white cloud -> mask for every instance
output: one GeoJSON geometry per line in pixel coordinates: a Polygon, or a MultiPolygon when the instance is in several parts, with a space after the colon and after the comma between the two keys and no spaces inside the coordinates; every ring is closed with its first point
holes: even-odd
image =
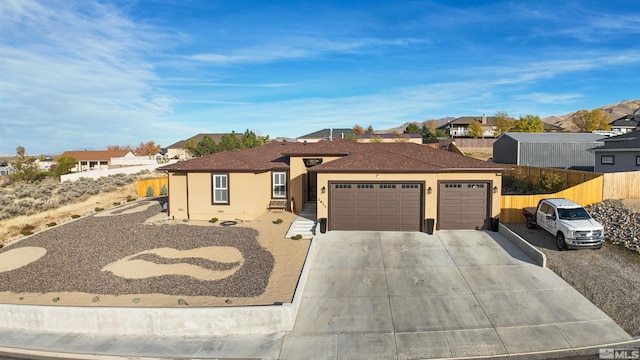
{"type": "MultiPolygon", "coordinates": [[[[90,147],[94,139],[96,146],[104,146],[104,140],[139,139],[139,128],[155,126],[159,117],[172,111],[173,98],[152,85],[157,79],[153,65],[145,60],[145,54],[153,50],[155,32],[133,23],[112,6],[86,1],[81,2],[51,1],[45,6],[36,1],[22,0],[0,3],[0,24],[3,35],[0,39],[0,78],[2,82],[0,89],[0,127],[13,143],[6,148],[22,145],[30,152],[51,149],[62,151],[79,145],[90,147]],[[122,135],[125,130],[132,133],[122,135]],[[46,148],[42,142],[46,139],[46,148]]],[[[7,151],[3,143],[2,151],[7,151]]]]}

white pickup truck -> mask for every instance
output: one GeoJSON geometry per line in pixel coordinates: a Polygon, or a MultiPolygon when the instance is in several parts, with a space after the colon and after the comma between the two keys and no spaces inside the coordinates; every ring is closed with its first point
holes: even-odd
{"type": "Polygon", "coordinates": [[[544,199],[540,201],[537,207],[529,207],[523,209],[523,214],[527,221],[527,225],[531,230],[538,226],[555,236],[558,250],[589,248],[596,249],[601,248],[604,238],[604,230],[602,225],[591,217],[589,213],[580,205],[570,200],[562,198],[555,198],[551,199],[544,199]]]}

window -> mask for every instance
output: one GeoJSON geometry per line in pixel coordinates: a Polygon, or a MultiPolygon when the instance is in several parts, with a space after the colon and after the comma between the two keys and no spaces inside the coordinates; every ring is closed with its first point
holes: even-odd
{"type": "Polygon", "coordinates": [[[613,165],[614,163],[614,156],[612,155],[602,155],[601,158],[601,164],[608,165],[613,165]]]}
{"type": "Polygon", "coordinates": [[[286,198],[286,178],[287,172],[273,172],[272,177],[272,198],[286,198]]]}
{"type": "Polygon", "coordinates": [[[640,166],[640,156],[636,156],[636,166],[640,166]]]}
{"type": "Polygon", "coordinates": [[[213,204],[229,204],[229,199],[228,178],[228,174],[213,174],[213,204]]]}

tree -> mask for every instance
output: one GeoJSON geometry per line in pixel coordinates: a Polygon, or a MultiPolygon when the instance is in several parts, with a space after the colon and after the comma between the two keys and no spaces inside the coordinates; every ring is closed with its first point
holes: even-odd
{"type": "Polygon", "coordinates": [[[591,111],[581,110],[573,114],[571,118],[573,124],[577,126],[580,132],[591,132],[597,130],[611,130],[610,119],[610,115],[607,113],[605,113],[598,109],[591,111]]]}
{"type": "Polygon", "coordinates": [[[136,156],[152,156],[158,154],[161,150],[161,146],[153,141],[149,141],[147,142],[140,142],[140,143],[137,148],[133,150],[136,156]]]}
{"type": "Polygon", "coordinates": [[[373,125],[369,125],[365,130],[365,133],[368,134],[374,134],[374,130],[372,126],[373,125]]]}
{"type": "Polygon", "coordinates": [[[37,171],[32,165],[29,157],[27,157],[25,148],[22,146],[18,146],[16,149],[16,157],[12,166],[16,169],[16,173],[12,174],[13,178],[18,181],[34,181],[37,177],[37,171]]]}
{"type": "Polygon", "coordinates": [[[269,137],[257,136],[254,132],[247,129],[244,134],[241,140],[241,141],[243,148],[247,149],[260,146],[265,144],[269,142],[269,137]]]}
{"type": "Polygon", "coordinates": [[[474,120],[468,125],[469,135],[473,138],[477,138],[482,136],[484,131],[482,126],[480,122],[476,120],[474,120]]]}
{"type": "Polygon", "coordinates": [[[353,128],[353,131],[355,135],[361,135],[365,133],[364,130],[360,125],[356,124],[353,128]]]}
{"type": "Polygon", "coordinates": [[[496,131],[497,135],[501,135],[509,131],[513,128],[515,124],[513,119],[509,117],[508,113],[505,111],[497,111],[494,117],[495,119],[495,123],[496,131]]]}
{"type": "Polygon", "coordinates": [[[65,156],[58,157],[55,161],[56,162],[55,167],[53,170],[54,175],[58,177],[62,175],[70,173],[71,168],[72,168],[76,165],[78,161],[74,158],[70,156],[65,155],[65,156]]]}
{"type": "Polygon", "coordinates": [[[221,139],[218,145],[218,151],[237,151],[243,149],[243,145],[241,141],[235,132],[230,133],[232,134],[224,134],[221,139]]]}
{"type": "Polygon", "coordinates": [[[124,146],[118,145],[110,145],[106,147],[108,151],[123,151],[121,150],[133,151],[133,148],[129,145],[124,146]]]}
{"type": "Polygon", "coordinates": [[[544,125],[542,121],[539,116],[535,115],[527,115],[523,117],[521,116],[518,120],[514,122],[514,126],[513,131],[518,132],[543,132],[544,128],[544,125]]]}
{"type": "Polygon", "coordinates": [[[194,157],[200,157],[208,155],[215,153],[219,151],[219,147],[213,139],[207,135],[206,135],[196,144],[195,151],[193,154],[194,157]]]}
{"type": "Polygon", "coordinates": [[[435,132],[437,128],[437,124],[435,120],[429,120],[423,123],[423,127],[425,126],[429,129],[431,133],[435,133],[435,132]]]}
{"type": "Polygon", "coordinates": [[[415,123],[411,123],[405,128],[404,133],[407,134],[420,134],[421,132],[421,128],[415,123]]]}

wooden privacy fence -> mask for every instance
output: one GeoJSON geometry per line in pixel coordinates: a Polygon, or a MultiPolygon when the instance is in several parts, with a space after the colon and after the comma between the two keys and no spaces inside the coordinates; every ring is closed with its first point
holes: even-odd
{"type": "Polygon", "coordinates": [[[635,199],[640,198],[640,171],[634,171],[636,172],[604,173],[603,195],[603,199],[635,199]]]}
{"type": "Polygon", "coordinates": [[[584,206],[603,201],[603,188],[604,178],[601,173],[596,175],[598,176],[582,183],[553,194],[519,195],[503,195],[501,198],[501,206],[500,221],[504,223],[517,223],[526,222],[522,214],[522,209],[531,206],[536,206],[541,199],[546,198],[554,198],[558,197],[570,199],[584,206]]]}
{"type": "Polygon", "coordinates": [[[168,191],[168,177],[163,177],[161,178],[154,178],[150,179],[138,180],[137,185],[137,196],[142,197],[148,197],[148,190],[150,186],[154,191],[153,196],[158,196],[162,195],[164,185],[165,191],[168,191]]]}
{"type": "Polygon", "coordinates": [[[511,165],[513,169],[506,172],[506,175],[510,175],[522,180],[527,180],[536,186],[539,182],[540,178],[544,175],[548,176],[553,175],[557,176],[564,181],[565,187],[572,187],[584,183],[584,182],[601,176],[603,174],[585,171],[538,167],[514,165],[511,165]]]}

